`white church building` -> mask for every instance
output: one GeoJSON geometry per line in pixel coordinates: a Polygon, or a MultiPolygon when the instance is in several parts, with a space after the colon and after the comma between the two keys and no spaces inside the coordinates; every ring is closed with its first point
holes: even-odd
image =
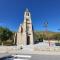
{"type": "Polygon", "coordinates": [[[17,40],[17,46],[21,46],[24,45],[22,46],[29,45],[33,45],[33,31],[32,26],[31,15],[28,9],[26,9],[24,13],[24,19],[22,24],[20,24],[17,34],[17,38],[16,36],[17,40]]]}

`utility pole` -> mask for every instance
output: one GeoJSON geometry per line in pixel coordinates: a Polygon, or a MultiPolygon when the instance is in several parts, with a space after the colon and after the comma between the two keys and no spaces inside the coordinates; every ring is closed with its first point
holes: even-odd
{"type": "Polygon", "coordinates": [[[48,35],[47,33],[48,31],[48,22],[46,21],[44,22],[45,32],[46,37],[48,40],[48,36],[47,38],[48,35]]]}
{"type": "Polygon", "coordinates": [[[45,30],[45,34],[48,41],[50,47],[50,41],[48,35],[48,21],[45,21],[44,24],[45,30]]]}

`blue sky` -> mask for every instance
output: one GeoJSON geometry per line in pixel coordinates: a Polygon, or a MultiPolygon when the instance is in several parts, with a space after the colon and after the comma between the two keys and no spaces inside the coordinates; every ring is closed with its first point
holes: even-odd
{"type": "Polygon", "coordinates": [[[35,30],[41,31],[45,29],[43,25],[44,21],[46,21],[47,19],[48,23],[48,30],[51,31],[58,32],[58,29],[60,29],[60,0],[0,0],[0,26],[6,27],[13,31],[18,31],[18,29],[19,25],[23,22],[24,16],[24,12],[27,7],[31,13],[32,17],[32,21],[34,29],[35,30]]]}

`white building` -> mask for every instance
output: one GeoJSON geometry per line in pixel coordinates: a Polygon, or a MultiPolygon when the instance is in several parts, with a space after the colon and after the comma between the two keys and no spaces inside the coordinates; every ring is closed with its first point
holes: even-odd
{"type": "Polygon", "coordinates": [[[25,45],[23,46],[28,45],[32,45],[33,43],[33,31],[32,26],[31,15],[28,9],[26,9],[26,11],[24,13],[24,20],[22,24],[20,24],[19,29],[17,33],[17,46],[20,46],[25,45]]]}

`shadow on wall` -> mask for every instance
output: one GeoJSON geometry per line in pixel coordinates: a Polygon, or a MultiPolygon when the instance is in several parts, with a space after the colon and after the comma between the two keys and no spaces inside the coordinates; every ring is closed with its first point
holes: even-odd
{"type": "Polygon", "coordinates": [[[60,46],[60,43],[55,43],[56,46],[60,46]]]}
{"type": "Polygon", "coordinates": [[[39,42],[43,42],[43,38],[39,38],[39,39],[34,41],[34,44],[38,44],[39,42]]]}

